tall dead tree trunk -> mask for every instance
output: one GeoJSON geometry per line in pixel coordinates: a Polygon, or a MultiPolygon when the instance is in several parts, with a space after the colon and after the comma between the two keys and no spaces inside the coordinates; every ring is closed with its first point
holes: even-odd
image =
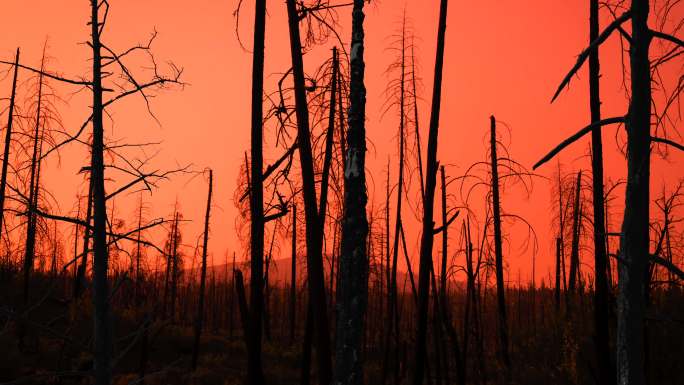
{"type": "Polygon", "coordinates": [[[364,81],[365,66],[364,59],[364,0],[354,0],[352,15],[352,32],[350,66],[351,74],[350,85],[349,128],[347,135],[347,153],[344,174],[345,189],[340,262],[340,279],[338,283],[339,300],[338,304],[334,385],[363,385],[363,349],[364,321],[367,304],[368,288],[368,256],[366,252],[366,246],[368,234],[368,221],[366,215],[367,196],[366,191],[365,166],[366,138],[365,127],[366,93],[364,81]]]}
{"type": "Polygon", "coordinates": [[[632,31],[630,51],[630,65],[631,99],[626,121],[627,141],[627,180],[621,239],[622,263],[618,264],[618,285],[619,289],[617,301],[618,314],[617,347],[617,382],[621,385],[640,385],[645,383],[643,352],[643,329],[645,312],[644,279],[648,263],[649,243],[649,212],[650,196],[649,190],[650,174],[651,78],[649,55],[649,50],[652,34],[648,27],[649,0],[632,0],[630,8],[632,23],[632,31]]]}
{"type": "Polygon", "coordinates": [[[497,313],[499,344],[499,353],[505,372],[505,377],[508,379],[510,375],[510,361],[508,349],[508,330],[507,315],[505,297],[505,285],[503,265],[502,237],[500,203],[497,148],[496,129],[496,121],[494,116],[490,116],[490,138],[491,172],[492,206],[494,229],[495,263],[497,290],[497,313]]]}
{"type": "Polygon", "coordinates": [[[261,358],[263,298],[264,223],[263,200],[263,94],[264,56],[266,0],[256,0],[255,5],[252,74],[251,153],[250,216],[250,243],[251,261],[250,298],[249,313],[250,327],[244,330],[247,332],[248,367],[247,380],[250,385],[257,385],[263,383],[263,372],[261,358]]]}
{"type": "Polygon", "coordinates": [[[103,97],[101,52],[100,34],[102,25],[99,21],[99,8],[102,3],[97,0],[91,0],[91,45],[93,53],[93,76],[92,80],[93,108],[92,120],[93,130],[91,156],[91,175],[93,187],[94,219],[93,231],[94,249],[93,271],[94,307],[94,361],[95,383],[99,385],[109,385],[111,381],[111,368],[110,364],[112,344],[110,312],[108,280],[108,253],[106,229],[107,217],[105,195],[104,172],[104,158],[103,97]]]}
{"type": "MultiPolygon", "coordinates": [[[[597,127],[592,130],[592,173],[594,250],[594,278],[595,282],[594,297],[594,331],[595,351],[598,367],[599,383],[609,385],[615,383],[615,377],[610,358],[609,341],[608,306],[607,263],[607,256],[605,238],[603,167],[603,154],[601,130],[597,127]]],[[[600,75],[599,52],[598,47],[590,52],[589,59],[589,83],[591,122],[596,123],[601,120],[599,79],[600,75]]],[[[599,0],[590,0],[590,43],[598,38],[599,32],[599,0]]]]}
{"type": "Polygon", "coordinates": [[[287,7],[289,26],[290,42],[298,132],[297,139],[299,149],[302,178],[302,191],[304,200],[306,224],[307,266],[310,302],[312,302],[317,360],[319,381],[321,385],[328,385],[332,377],[332,366],[331,361],[329,327],[324,280],[322,250],[322,241],[323,231],[320,226],[320,217],[316,198],[315,179],[311,146],[309,118],[305,85],[304,68],[299,28],[299,17],[294,0],[287,0],[287,7]]]}
{"type": "Polygon", "coordinates": [[[37,217],[35,213],[36,207],[38,188],[39,183],[38,180],[40,159],[40,152],[39,148],[43,142],[41,137],[42,129],[41,125],[45,123],[42,120],[43,84],[43,75],[45,59],[45,52],[43,52],[43,58],[41,64],[41,71],[38,78],[38,82],[37,107],[35,125],[33,136],[33,146],[30,171],[29,184],[29,189],[27,205],[27,226],[24,252],[23,287],[23,294],[24,306],[29,302],[30,277],[34,262],[35,253],[36,223],[37,217]]]}
{"type": "Polygon", "coordinates": [[[412,382],[415,385],[422,385],[426,361],[426,349],[427,319],[429,296],[429,278],[432,261],[434,223],[433,222],[435,192],[436,186],[436,176],[438,167],[437,152],[442,79],[448,0],[440,0],[440,7],[433,89],[427,152],[426,170],[425,193],[423,208],[423,217],[420,256],[418,291],[417,327],[416,342],[415,365],[412,382]]]}
{"type": "Polygon", "coordinates": [[[5,196],[7,181],[7,173],[9,162],[9,156],[11,143],[14,112],[17,83],[17,79],[19,67],[19,61],[20,51],[17,47],[15,59],[14,71],[10,101],[8,112],[8,121],[6,129],[2,168],[2,173],[0,179],[0,238],[2,238],[2,228],[4,216],[4,210],[5,196]]]}
{"type": "Polygon", "coordinates": [[[200,286],[198,296],[198,305],[195,326],[194,344],[191,367],[193,371],[196,370],[199,353],[200,340],[204,315],[204,298],[206,282],[207,255],[207,251],[209,228],[209,222],[213,184],[213,172],[210,168],[209,173],[209,183],[207,203],[204,228],[203,238],[202,261],[200,281],[200,286]]]}

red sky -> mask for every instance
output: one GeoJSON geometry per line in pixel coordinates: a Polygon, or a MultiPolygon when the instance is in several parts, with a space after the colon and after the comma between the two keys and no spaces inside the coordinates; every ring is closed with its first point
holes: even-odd
{"type": "MultiPolygon", "coordinates": [[[[588,123],[587,77],[584,70],[554,104],[548,103],[553,91],[588,40],[588,1],[487,0],[470,2],[451,1],[449,10],[439,148],[439,159],[451,176],[460,173],[472,162],[484,159],[488,120],[491,113],[510,127],[512,138],[509,152],[519,161],[529,167],[558,142],[588,123]]],[[[144,42],[154,28],[159,32],[155,50],[160,61],[171,60],[185,69],[184,78],[189,84],[184,90],[163,92],[151,103],[161,126],[147,116],[139,97],[113,108],[115,124],[109,126],[109,135],[133,142],[164,140],[154,165],[169,168],[190,162],[198,169],[213,167],[216,184],[210,251],[217,260],[238,247],[234,223],[235,209],[232,201],[238,170],[249,144],[249,106],[251,56],[238,45],[232,13],[238,1],[210,0],[154,0],[122,1],[110,0],[112,7],[104,38],[113,49],[125,49],[133,43],[144,42]]],[[[391,114],[381,120],[382,95],[387,79],[383,73],[391,59],[385,48],[401,17],[404,3],[419,40],[419,58],[424,87],[420,126],[427,128],[438,8],[438,0],[386,0],[367,7],[366,40],[367,133],[374,146],[368,156],[368,165],[378,186],[369,185],[370,194],[378,200],[384,199],[384,168],[388,154],[394,154],[396,126],[391,114]]],[[[22,62],[37,66],[44,39],[49,38],[49,54],[54,57],[50,67],[70,76],[89,75],[88,47],[78,43],[88,40],[88,1],[4,0],[0,6],[0,57],[10,61],[17,46],[22,48],[22,62]]],[[[186,226],[186,239],[193,243],[200,231],[207,189],[200,178],[180,177],[154,192],[152,216],[169,215],[177,196],[186,219],[194,221],[186,226]]],[[[533,224],[539,237],[540,253],[536,272],[545,276],[551,265],[550,196],[548,183],[538,179],[529,201],[514,194],[503,196],[504,209],[524,215],[533,224]]],[[[268,1],[266,56],[267,88],[278,79],[274,74],[290,67],[284,0],[268,1]]],[[[621,85],[620,47],[615,36],[601,50],[603,116],[624,115],[627,105],[621,85]]],[[[72,209],[76,187],[82,181],[76,174],[86,156],[82,151],[64,149],[59,168],[53,160],[45,178],[47,188],[55,193],[63,214],[72,209]]],[[[683,157],[672,151],[668,161],[654,160],[653,191],[684,176],[683,157]]],[[[615,127],[604,130],[606,175],[613,180],[624,177],[624,161],[615,139],[615,127]]],[[[66,128],[73,132],[88,114],[88,99],[84,93],[72,97],[62,113],[66,128]]],[[[530,253],[520,253],[515,230],[507,256],[512,280],[520,269],[524,279],[530,272],[530,253]]],[[[589,138],[576,143],[560,160],[573,168],[589,168],[589,159],[579,157],[587,151],[589,138]]],[[[251,45],[252,0],[245,0],[240,32],[247,46],[251,45]]],[[[330,42],[304,58],[308,69],[315,68],[321,55],[327,55],[334,42],[330,42]]],[[[341,36],[349,42],[349,10],[340,10],[341,36]]],[[[124,218],[132,218],[134,197],[121,200],[119,211],[124,218]]],[[[671,65],[666,74],[677,76],[682,72],[681,61],[671,65]]],[[[540,174],[551,177],[554,164],[540,169],[540,174]]],[[[10,93],[7,79],[1,83],[0,94],[10,93]]],[[[409,228],[411,243],[417,243],[416,228],[409,228]]],[[[607,25],[611,17],[603,10],[602,25],[607,25]]],[[[681,6],[676,19],[683,17],[681,6]]]]}

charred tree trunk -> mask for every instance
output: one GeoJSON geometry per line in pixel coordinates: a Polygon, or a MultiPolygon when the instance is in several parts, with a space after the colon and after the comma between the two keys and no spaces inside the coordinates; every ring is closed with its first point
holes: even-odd
{"type": "Polygon", "coordinates": [[[437,147],[441,101],[441,92],[447,12],[448,0],[440,0],[440,8],[433,90],[427,153],[425,191],[423,210],[422,235],[421,240],[418,290],[419,296],[417,314],[417,324],[415,365],[412,382],[415,385],[421,385],[423,381],[426,361],[426,349],[427,319],[429,296],[429,277],[432,260],[434,224],[433,220],[436,183],[436,176],[438,167],[437,156],[437,147]]]}
{"type": "MultiPolygon", "coordinates": [[[[594,329],[595,351],[598,367],[599,383],[608,385],[616,383],[610,358],[608,314],[608,289],[606,273],[607,269],[607,258],[605,236],[603,170],[603,159],[602,138],[600,128],[595,128],[592,132],[592,172],[594,251],[595,256],[594,265],[595,288],[594,293],[594,329]]],[[[601,120],[599,82],[600,72],[598,48],[591,51],[589,57],[589,78],[591,122],[595,123],[601,120]]],[[[599,0],[590,0],[590,42],[597,40],[599,33],[599,0]]]]}
{"type": "Polygon", "coordinates": [[[364,321],[367,304],[368,288],[368,256],[365,251],[368,234],[368,221],[366,215],[367,196],[366,191],[365,166],[366,139],[365,126],[366,92],[364,81],[365,66],[364,59],[364,31],[363,24],[365,16],[363,12],[364,0],[354,0],[352,15],[351,70],[349,118],[349,129],[347,135],[347,153],[344,176],[345,188],[345,197],[341,245],[339,293],[336,344],[336,356],[334,385],[363,385],[363,345],[364,321]]]}
{"type": "Polygon", "coordinates": [[[632,32],[630,52],[631,98],[626,124],[627,136],[627,180],[621,239],[621,252],[624,263],[618,264],[618,290],[617,306],[618,310],[617,351],[617,382],[621,385],[637,385],[644,384],[645,380],[643,353],[643,329],[645,312],[644,279],[648,263],[649,243],[649,209],[650,199],[649,192],[650,170],[651,77],[649,55],[649,48],[652,35],[648,27],[649,0],[633,0],[631,4],[632,32]]]}
{"type": "Polygon", "coordinates": [[[104,150],[102,69],[100,36],[101,26],[98,15],[100,2],[96,0],[91,0],[91,45],[93,53],[93,77],[92,81],[93,99],[93,120],[91,174],[93,189],[94,219],[93,234],[94,246],[93,273],[94,305],[94,362],[95,384],[100,385],[108,385],[111,381],[111,368],[110,364],[112,344],[108,279],[108,252],[106,230],[107,217],[105,196],[104,173],[104,150]]]}
{"type": "Polygon", "coordinates": [[[263,372],[261,358],[263,298],[264,221],[263,201],[263,86],[266,0],[256,0],[255,7],[252,72],[251,151],[251,173],[250,198],[251,229],[250,234],[251,268],[249,313],[250,329],[245,328],[248,354],[248,365],[247,382],[251,385],[257,385],[263,383],[263,372]]]}
{"type": "Polygon", "coordinates": [[[320,214],[317,207],[313,159],[311,147],[309,119],[305,85],[304,68],[299,28],[299,17],[294,0],[287,0],[287,7],[289,26],[291,55],[296,107],[298,133],[297,137],[302,175],[302,186],[306,223],[307,267],[309,282],[309,294],[313,309],[316,352],[317,356],[319,383],[323,385],[329,384],[332,377],[329,328],[323,268],[322,247],[322,238],[323,232],[320,226],[320,214]]]}
{"type": "Polygon", "coordinates": [[[0,238],[2,238],[2,228],[4,216],[4,208],[7,179],[7,173],[9,162],[9,157],[12,134],[12,130],[14,114],[15,101],[19,63],[20,50],[17,48],[15,59],[13,81],[9,107],[8,112],[8,121],[6,129],[2,168],[2,173],[0,179],[0,238]]]}
{"type": "Polygon", "coordinates": [[[503,266],[502,235],[501,224],[498,167],[496,128],[496,121],[494,116],[490,116],[491,130],[490,144],[491,166],[491,171],[492,205],[494,228],[495,261],[496,269],[497,295],[497,312],[499,344],[499,350],[500,358],[505,368],[505,377],[509,379],[511,366],[508,349],[508,330],[507,315],[505,297],[505,284],[503,266]]]}
{"type": "Polygon", "coordinates": [[[204,297],[206,282],[207,251],[209,228],[209,222],[213,184],[213,173],[211,169],[209,171],[209,185],[203,238],[203,246],[200,285],[198,296],[198,306],[195,324],[195,328],[194,345],[192,359],[192,370],[196,370],[199,353],[199,349],[204,313],[204,297]]]}

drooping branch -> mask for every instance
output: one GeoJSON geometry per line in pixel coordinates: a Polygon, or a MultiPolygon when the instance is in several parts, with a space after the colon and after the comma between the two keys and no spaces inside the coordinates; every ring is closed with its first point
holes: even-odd
{"type": "Polygon", "coordinates": [[[585,135],[589,133],[594,129],[610,124],[623,123],[626,121],[625,117],[615,117],[611,118],[606,118],[590,124],[583,128],[573,135],[566,139],[558,145],[552,150],[533,166],[533,170],[539,167],[550,160],[566,147],[575,142],[581,138],[585,135]]]}
{"type": "Polygon", "coordinates": [[[684,41],[680,39],[675,36],[662,32],[659,31],[651,30],[651,33],[653,37],[655,37],[671,42],[684,49],[684,41]]]}
{"type": "Polygon", "coordinates": [[[681,144],[673,141],[669,139],[658,137],[652,136],[651,139],[652,142],[662,143],[676,148],[682,151],[684,151],[684,145],[681,144]]]}
{"type": "Polygon", "coordinates": [[[578,57],[577,61],[562,81],[551,100],[552,104],[561,92],[569,83],[573,76],[577,73],[584,63],[589,57],[591,51],[597,48],[619,27],[626,21],[630,19],[631,15],[630,11],[627,11],[616,19],[609,25],[606,28],[589,46],[582,51],[578,57]]]}

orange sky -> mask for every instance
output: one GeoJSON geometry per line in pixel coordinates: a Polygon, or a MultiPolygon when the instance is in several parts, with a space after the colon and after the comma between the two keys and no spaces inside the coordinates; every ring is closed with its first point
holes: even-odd
{"type": "MultiPolygon", "coordinates": [[[[511,154],[528,168],[552,146],[588,123],[587,79],[584,70],[552,106],[549,97],[588,40],[588,1],[506,0],[487,0],[474,2],[450,1],[446,43],[445,72],[438,158],[454,176],[473,162],[484,159],[489,114],[509,125],[512,135],[511,154]]],[[[239,167],[249,144],[249,127],[251,56],[238,46],[232,13],[237,1],[217,0],[156,0],[122,1],[112,0],[108,27],[103,38],[116,50],[145,40],[154,28],[160,33],[154,50],[160,61],[171,59],[185,69],[184,80],[190,84],[182,91],[168,91],[153,100],[153,109],[162,127],[147,116],[140,98],[135,97],[113,109],[115,122],[107,134],[133,142],[164,140],[154,165],[170,168],[177,164],[193,163],[196,169],[214,168],[216,206],[211,225],[210,251],[218,261],[238,246],[234,226],[235,209],[232,200],[239,167]]],[[[53,69],[72,76],[89,74],[88,47],[77,44],[88,40],[88,1],[4,0],[0,6],[0,57],[10,61],[17,46],[22,47],[22,62],[37,66],[44,39],[48,37],[53,69]]],[[[374,146],[367,159],[377,185],[368,185],[372,196],[384,200],[384,168],[388,155],[394,153],[396,126],[391,114],[380,120],[386,68],[391,56],[384,50],[389,43],[389,37],[401,17],[404,1],[386,0],[366,8],[366,41],[367,133],[374,146]]],[[[186,226],[186,241],[193,244],[200,231],[207,189],[201,178],[180,178],[162,184],[152,197],[154,204],[150,217],[168,215],[177,196],[186,219],[194,221],[186,226]]],[[[424,87],[420,126],[427,128],[438,8],[438,0],[406,0],[406,7],[419,39],[419,58],[424,87]]],[[[529,201],[514,194],[502,196],[504,209],[526,216],[538,231],[540,250],[536,271],[545,277],[551,266],[550,200],[548,183],[538,179],[529,201]]],[[[272,74],[289,68],[289,49],[284,0],[268,1],[266,56],[267,90],[279,78],[272,74]]],[[[54,160],[45,175],[46,187],[55,193],[62,213],[70,212],[85,153],[65,148],[58,168],[54,160]]],[[[601,50],[603,116],[614,116],[625,113],[626,103],[621,85],[619,45],[614,37],[601,50]]],[[[614,180],[624,176],[624,160],[615,142],[615,127],[604,130],[606,177],[614,180]]],[[[682,157],[673,151],[668,161],[654,160],[653,187],[683,178],[682,157]]],[[[88,114],[86,94],[73,96],[63,111],[64,125],[73,132],[88,114]]],[[[514,232],[507,259],[512,281],[522,269],[523,279],[530,273],[530,255],[520,253],[514,232]]],[[[590,145],[587,137],[561,156],[562,162],[587,169],[590,161],[581,157],[590,145]]],[[[241,20],[241,32],[247,46],[251,45],[252,0],[244,0],[245,12],[241,20]]],[[[316,58],[329,54],[333,41],[304,58],[308,69],[316,68],[316,58]]],[[[120,215],[132,219],[134,196],[121,200],[120,215]]],[[[349,10],[340,11],[344,42],[349,41],[349,10]]],[[[667,73],[676,75],[682,72],[681,61],[673,64],[667,73]]],[[[0,95],[9,94],[8,79],[0,83],[0,95]]],[[[417,243],[417,229],[409,228],[409,243],[417,243]]],[[[552,176],[553,164],[540,169],[541,175],[552,176]]],[[[602,12],[602,26],[608,22],[609,14],[602,12]]]]}

